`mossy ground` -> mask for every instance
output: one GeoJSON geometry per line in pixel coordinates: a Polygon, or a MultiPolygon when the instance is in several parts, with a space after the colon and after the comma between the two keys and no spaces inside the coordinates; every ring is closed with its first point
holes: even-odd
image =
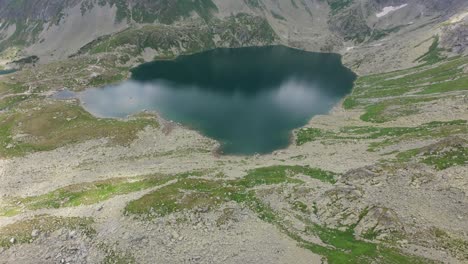
{"type": "Polygon", "coordinates": [[[93,139],[104,138],[109,138],[112,143],[124,145],[130,143],[137,137],[137,133],[148,126],[156,126],[158,125],[154,118],[137,118],[126,121],[111,119],[102,119],[94,117],[79,106],[73,103],[58,101],[45,101],[38,99],[31,99],[17,104],[15,110],[0,115],[0,156],[6,157],[19,156],[32,152],[50,150],[69,144],[82,142],[93,139]],[[24,135],[18,139],[17,135],[24,135]]]}
{"type": "MultiPolygon", "coordinates": [[[[399,250],[387,246],[359,240],[355,238],[353,226],[344,231],[328,228],[311,222],[305,218],[310,212],[307,205],[302,202],[292,204],[292,209],[296,212],[298,220],[303,221],[306,225],[306,234],[317,236],[324,243],[319,245],[304,240],[301,234],[291,229],[283,218],[283,214],[274,210],[258,196],[256,186],[269,186],[275,188],[284,184],[302,185],[296,176],[301,175],[312,177],[328,183],[334,183],[333,173],[307,167],[295,166],[275,166],[258,168],[248,172],[242,179],[225,181],[202,178],[203,172],[188,172],[169,177],[178,181],[164,186],[136,200],[129,202],[125,208],[126,214],[135,215],[142,219],[149,219],[187,210],[193,210],[200,208],[211,210],[228,201],[234,201],[251,209],[261,219],[276,226],[301,246],[313,252],[322,256],[330,263],[429,263],[428,261],[414,256],[404,254],[399,250]]],[[[25,198],[21,201],[31,209],[68,206],[74,206],[93,203],[108,199],[116,195],[132,192],[167,183],[169,178],[160,176],[147,176],[130,181],[126,179],[118,179],[87,184],[70,186],[42,196],[25,198]]],[[[15,236],[18,243],[29,242],[33,240],[31,233],[33,229],[38,229],[42,232],[51,232],[59,228],[79,229],[89,235],[93,235],[95,231],[90,226],[93,220],[84,218],[60,218],[45,216],[39,216],[31,220],[22,221],[0,229],[0,240],[6,247],[11,246],[10,239],[15,236]]],[[[134,261],[132,255],[124,255],[109,251],[105,260],[112,261],[134,261]]]]}
{"type": "Polygon", "coordinates": [[[26,210],[32,210],[71,207],[94,204],[107,200],[119,195],[123,195],[144,190],[166,184],[168,182],[175,179],[183,179],[192,176],[201,175],[205,171],[192,171],[173,175],[167,175],[159,174],[128,178],[116,178],[88,183],[76,184],[64,187],[42,195],[25,197],[10,197],[4,205],[0,206],[0,216],[11,216],[16,215],[26,210]]]}
{"type": "Polygon", "coordinates": [[[375,123],[383,123],[418,113],[422,104],[442,99],[450,96],[450,92],[463,91],[468,89],[468,77],[463,69],[468,66],[468,57],[456,57],[448,59],[439,61],[419,67],[387,73],[360,77],[356,82],[356,84],[351,95],[346,98],[342,106],[346,109],[364,109],[364,114],[360,117],[363,121],[375,123]]]}
{"type": "Polygon", "coordinates": [[[140,199],[130,202],[126,208],[127,212],[134,214],[147,216],[152,214],[157,215],[165,215],[186,209],[193,209],[197,207],[206,207],[211,208],[230,200],[237,201],[245,200],[250,189],[256,186],[263,185],[269,185],[289,183],[302,183],[302,181],[296,178],[297,175],[303,175],[311,177],[327,182],[334,182],[336,174],[318,169],[308,167],[296,166],[274,166],[259,168],[249,171],[246,176],[238,180],[224,181],[219,180],[217,181],[201,179],[181,179],[177,183],[169,185],[144,196],[140,199]]]}
{"type": "Polygon", "coordinates": [[[434,144],[432,148],[425,147],[421,148],[413,149],[398,153],[396,157],[399,162],[407,162],[414,161],[421,162],[428,165],[432,166],[438,170],[443,170],[455,166],[463,166],[468,164],[468,145],[467,141],[459,138],[455,138],[456,141],[453,143],[448,140],[444,141],[434,144]]]}
{"type": "Polygon", "coordinates": [[[66,60],[55,61],[36,67],[26,67],[21,70],[7,76],[2,76],[0,83],[0,95],[4,90],[5,85],[9,90],[9,94],[23,92],[30,90],[34,93],[39,93],[47,91],[53,91],[65,88],[74,91],[82,90],[88,87],[99,86],[119,82],[127,78],[129,73],[129,67],[124,65],[128,60],[128,55],[114,54],[107,54],[98,56],[85,56],[73,57],[66,60]]]}
{"type": "Polygon", "coordinates": [[[80,49],[79,54],[97,54],[115,52],[120,52],[134,56],[140,55],[144,50],[149,48],[157,51],[157,59],[171,59],[179,55],[190,54],[219,47],[235,47],[250,46],[258,43],[262,43],[266,45],[274,43],[278,37],[267,21],[263,18],[245,14],[239,14],[222,20],[214,18],[205,23],[200,23],[196,26],[184,27],[175,27],[167,25],[147,25],[140,28],[130,28],[121,32],[111,35],[104,36],[86,45],[80,49]]]}
{"type": "MultiPolygon", "coordinates": [[[[297,241],[299,245],[317,254],[321,255],[330,263],[430,263],[430,261],[415,256],[407,255],[396,249],[381,245],[356,239],[354,235],[354,226],[344,231],[328,228],[308,221],[301,217],[297,218],[307,224],[306,232],[319,238],[325,245],[319,245],[306,241],[295,231],[291,231],[280,213],[275,211],[257,196],[255,187],[261,185],[277,186],[283,184],[299,184],[301,182],[290,177],[294,175],[314,174],[310,168],[297,166],[287,168],[279,166],[260,168],[250,171],[243,179],[230,181],[219,181],[189,178],[164,187],[129,203],[125,209],[127,213],[137,215],[144,219],[167,215],[172,213],[204,207],[208,210],[218,206],[227,201],[233,201],[248,207],[261,219],[276,226],[291,238],[297,241]]],[[[291,205],[298,215],[306,215],[310,212],[305,204],[301,202],[291,205]]],[[[319,180],[323,174],[330,175],[332,173],[319,172],[315,174],[319,180]]],[[[323,181],[331,182],[326,176],[323,181]]]]}
{"type": "Polygon", "coordinates": [[[0,207],[0,216],[13,216],[24,210],[34,210],[46,208],[59,208],[93,204],[107,200],[113,197],[143,190],[163,185],[172,180],[177,180],[177,183],[166,186],[145,196],[127,207],[130,213],[143,214],[155,209],[159,214],[164,215],[185,209],[192,209],[198,206],[211,206],[230,199],[232,194],[260,185],[268,185],[284,183],[303,183],[294,177],[298,175],[308,176],[329,183],[334,183],[337,174],[319,169],[300,166],[273,166],[260,168],[249,171],[247,175],[241,179],[233,181],[224,181],[227,185],[222,184],[222,180],[216,181],[189,178],[205,175],[206,171],[193,171],[171,175],[151,175],[129,178],[118,178],[88,183],[70,185],[42,195],[22,198],[18,197],[10,197],[8,203],[0,207]]]}
{"type": "MultiPolygon", "coordinates": [[[[468,90],[468,78],[466,72],[468,65],[468,57],[457,56],[448,59],[441,57],[436,40],[424,58],[427,63],[413,68],[386,73],[359,77],[351,94],[343,102],[344,109],[362,112],[360,119],[370,124],[369,126],[349,127],[343,127],[338,131],[334,131],[316,128],[305,128],[295,131],[296,145],[302,145],[308,142],[330,140],[344,141],[349,140],[373,140],[369,144],[369,151],[375,151],[401,142],[422,139],[442,138],[453,135],[465,135],[468,131],[466,119],[443,122],[432,122],[412,127],[385,126],[385,123],[422,113],[426,104],[437,104],[445,100],[455,100],[463,91],[468,90]],[[379,126],[370,125],[378,122],[379,126]]],[[[427,163],[437,163],[428,158],[427,163]]]]}
{"type": "Polygon", "coordinates": [[[296,132],[296,145],[302,145],[309,142],[324,140],[374,140],[374,142],[369,143],[368,151],[376,151],[389,146],[402,142],[420,139],[425,139],[443,138],[456,135],[465,135],[468,131],[468,121],[464,120],[453,120],[455,121],[443,122],[432,122],[413,127],[375,127],[371,126],[343,127],[339,132],[315,128],[305,128],[301,129],[296,132]]]}
{"type": "MultiPolygon", "coordinates": [[[[297,130],[295,135],[296,145],[303,145],[309,142],[317,141],[325,143],[363,141],[368,143],[368,151],[379,151],[387,147],[408,142],[417,142],[437,139],[439,142],[432,145],[404,151],[393,151],[397,158],[393,160],[388,158],[384,159],[387,166],[405,167],[409,162],[419,162],[430,166],[437,170],[442,170],[455,166],[467,166],[468,158],[466,139],[468,132],[468,120],[464,119],[441,122],[429,122],[413,126],[406,126],[386,125],[387,122],[395,121],[422,113],[424,104],[438,104],[445,100],[454,100],[456,96],[460,97],[468,88],[466,69],[468,65],[468,57],[455,57],[448,59],[443,57],[442,50],[438,48],[438,42],[436,38],[429,51],[419,59],[424,65],[408,69],[387,73],[359,77],[351,95],[346,98],[343,103],[344,109],[363,113],[360,117],[361,121],[368,122],[368,126],[347,126],[334,130],[330,130],[318,128],[305,128],[297,130]]],[[[311,244],[303,240],[303,246],[325,257],[329,263],[429,263],[431,261],[417,257],[401,254],[398,249],[389,247],[384,244],[376,244],[356,239],[352,225],[345,231],[330,229],[311,222],[307,228],[309,233],[319,236],[321,241],[331,247],[311,244]]],[[[462,240],[448,240],[452,246],[447,246],[451,251],[458,252],[466,243],[462,240]]],[[[372,242],[378,234],[371,230],[362,236],[372,242]]],[[[315,203],[311,209],[317,211],[315,203]]]]}
{"type": "Polygon", "coordinates": [[[32,236],[32,231],[37,230],[42,233],[49,233],[57,230],[63,228],[71,230],[75,230],[83,232],[86,236],[93,236],[96,232],[91,225],[95,222],[91,218],[71,217],[58,217],[46,215],[40,215],[32,218],[13,223],[5,226],[0,229],[0,247],[9,247],[16,243],[28,243],[37,238],[32,236]],[[14,238],[14,243],[10,243],[12,238],[14,238]]]}
{"type": "MultiPolygon", "coordinates": [[[[318,237],[324,244],[311,243],[302,238],[303,234],[291,230],[281,213],[272,209],[257,193],[259,188],[304,184],[303,177],[310,177],[321,181],[326,184],[335,184],[338,174],[304,166],[278,166],[251,169],[243,178],[235,180],[210,179],[196,173],[189,173],[177,175],[153,175],[135,178],[122,178],[70,186],[42,195],[24,198],[14,198],[11,204],[0,209],[0,214],[7,216],[18,214],[22,210],[51,209],[93,204],[121,195],[161,186],[140,198],[128,203],[124,210],[127,214],[147,219],[199,208],[208,210],[213,209],[228,201],[235,202],[249,207],[261,219],[274,225],[305,248],[326,258],[328,263],[430,263],[430,261],[405,254],[387,245],[360,240],[355,237],[353,225],[345,230],[338,230],[307,221],[301,217],[318,211],[318,205],[297,201],[290,204],[295,216],[306,224],[306,234],[318,237]],[[162,186],[171,180],[176,182],[162,186]]],[[[427,62],[424,66],[389,73],[360,77],[353,92],[344,102],[344,108],[364,111],[360,119],[370,125],[355,127],[343,127],[338,131],[310,128],[302,129],[297,132],[297,146],[316,140],[373,140],[369,144],[369,151],[374,151],[406,141],[439,138],[455,135],[466,135],[468,131],[467,120],[457,120],[446,122],[432,122],[412,127],[385,126],[386,122],[421,112],[421,105],[451,96],[452,92],[466,91],[467,79],[464,70],[468,63],[466,56],[442,61],[435,60],[434,52],[439,52],[436,45],[423,60],[427,62]],[[378,127],[372,123],[382,123],[378,127]]],[[[113,144],[129,144],[144,127],[158,125],[153,119],[139,118],[127,121],[94,118],[74,103],[50,101],[38,95],[14,95],[0,101],[0,109],[4,111],[0,116],[0,155],[4,157],[20,156],[31,152],[47,150],[96,138],[109,138],[113,144]],[[27,135],[19,139],[17,135],[27,135]]],[[[18,75],[18,82],[10,80],[0,83],[0,94],[21,94],[31,88],[20,83],[33,83],[35,92],[69,86],[74,91],[88,85],[97,86],[124,79],[129,69],[117,67],[113,59],[94,60],[85,56],[69,60],[66,64],[53,62],[41,73],[26,70],[18,75]],[[44,81],[44,76],[54,76],[63,69],[64,75],[44,81]]],[[[39,221],[45,232],[52,232],[56,226],[69,226],[74,229],[82,227],[92,234],[88,220],[66,220],[46,216],[44,220],[32,220],[0,229],[0,241],[7,246],[12,235],[22,242],[31,240],[30,233],[39,221]]],[[[139,52],[148,44],[160,47],[162,42],[170,47],[176,44],[167,39],[159,40],[156,35],[145,38],[145,28],[138,30],[131,29],[102,39],[85,51],[98,54],[117,49],[123,41],[138,41],[132,48],[139,52]],[[139,46],[142,37],[152,43],[139,46]]],[[[433,153],[422,152],[419,148],[398,156],[406,161],[415,159],[440,169],[466,164],[466,148],[453,148],[448,151],[433,153]]],[[[190,45],[183,47],[187,53],[213,46],[212,40],[204,35],[211,32],[199,32],[198,41],[186,40],[190,45]]],[[[124,257],[108,254],[108,262],[132,261],[124,257]]],[[[267,35],[260,36],[261,41],[272,42],[276,37],[266,31],[267,35]]],[[[264,25],[259,22],[255,29],[260,30],[264,25]]],[[[179,33],[175,33],[174,39],[180,39],[179,33]]],[[[164,57],[174,56],[169,51],[164,57]]],[[[233,20],[251,18],[237,17],[233,20]]],[[[373,238],[375,234],[369,234],[368,238],[373,238]]],[[[235,28],[234,20],[229,22],[235,28]]],[[[243,43],[229,43],[235,46],[243,43]]]]}

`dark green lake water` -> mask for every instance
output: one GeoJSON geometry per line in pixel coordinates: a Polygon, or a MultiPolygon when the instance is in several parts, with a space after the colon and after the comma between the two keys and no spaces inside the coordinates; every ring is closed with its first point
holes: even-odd
{"type": "Polygon", "coordinates": [[[203,134],[221,142],[223,152],[229,154],[243,154],[268,153],[285,147],[289,144],[290,134],[292,130],[306,124],[314,115],[327,113],[338,101],[351,91],[355,75],[341,64],[340,55],[305,52],[280,46],[270,47],[231,49],[219,49],[188,56],[182,56],[173,61],[156,61],[142,65],[132,70],[132,79],[117,85],[89,89],[78,95],[89,112],[102,117],[125,117],[145,109],[157,111],[165,118],[198,130],[203,134]]]}

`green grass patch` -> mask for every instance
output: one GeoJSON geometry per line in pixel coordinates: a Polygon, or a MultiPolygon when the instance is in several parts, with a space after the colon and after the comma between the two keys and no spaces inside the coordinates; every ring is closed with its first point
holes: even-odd
{"type": "Polygon", "coordinates": [[[420,150],[421,149],[412,149],[410,150],[406,150],[408,151],[401,152],[396,155],[398,163],[399,162],[408,162],[412,160],[415,156],[419,154],[420,150]]]}
{"type": "Polygon", "coordinates": [[[263,3],[262,3],[258,0],[243,0],[245,4],[246,3],[249,6],[253,8],[261,8],[263,3]]]}
{"type": "Polygon", "coordinates": [[[439,170],[443,170],[455,166],[462,166],[468,164],[468,144],[466,141],[459,138],[449,138],[434,144],[430,146],[416,149],[412,149],[404,152],[399,153],[397,156],[397,161],[402,162],[408,162],[414,160],[434,167],[439,170]]]}
{"type": "Polygon", "coordinates": [[[420,94],[444,93],[446,92],[468,90],[468,76],[463,76],[465,77],[456,78],[456,76],[454,80],[442,82],[427,86],[424,89],[420,94]]]}
{"type": "Polygon", "coordinates": [[[431,230],[437,242],[443,248],[447,249],[454,255],[463,260],[468,259],[468,241],[463,239],[461,236],[447,233],[446,231],[445,231],[435,227],[431,230]]]}
{"type": "Polygon", "coordinates": [[[307,227],[307,232],[314,235],[316,235],[328,246],[323,246],[305,242],[302,243],[303,246],[315,253],[326,257],[328,263],[332,264],[353,263],[383,263],[394,264],[398,263],[405,264],[413,264],[419,263],[424,264],[433,262],[423,258],[404,254],[400,251],[386,246],[359,240],[354,237],[354,229],[351,228],[344,231],[324,227],[314,224],[312,224],[307,227]]]}
{"type": "Polygon", "coordinates": [[[462,135],[468,133],[468,122],[465,120],[454,120],[456,121],[444,122],[432,122],[416,127],[403,127],[381,128],[371,134],[372,139],[386,136],[386,138],[379,142],[374,142],[369,145],[369,150],[374,151],[403,141],[419,139],[418,140],[438,138],[443,138],[455,135],[462,135]]]}
{"type": "MultiPolygon", "coordinates": [[[[182,1],[175,2],[164,0],[157,4],[150,4],[150,2],[146,3],[136,4],[134,8],[130,11],[126,11],[131,14],[131,18],[141,23],[152,23],[156,21],[166,24],[171,24],[180,19],[185,17],[189,17],[194,13],[195,13],[206,21],[209,21],[212,17],[214,12],[218,10],[216,5],[210,0],[204,0],[182,1]]],[[[126,17],[130,17],[127,13],[126,17]]]]}
{"type": "Polygon", "coordinates": [[[137,263],[134,257],[134,256],[129,253],[123,253],[117,252],[111,249],[107,249],[106,251],[106,255],[102,262],[100,263],[105,264],[130,264],[137,263]]]}
{"type": "Polygon", "coordinates": [[[331,11],[332,14],[336,14],[340,11],[348,7],[349,6],[353,3],[353,0],[327,0],[328,5],[329,4],[331,11]]]}
{"type": "Polygon", "coordinates": [[[41,233],[49,233],[63,228],[71,230],[76,230],[81,232],[87,236],[91,237],[97,232],[91,227],[94,222],[91,218],[73,217],[60,217],[45,215],[40,215],[33,218],[16,222],[0,228],[0,247],[8,248],[13,245],[10,240],[14,237],[15,243],[28,243],[38,238],[32,236],[32,231],[37,230],[41,233]]]}
{"type": "Polygon", "coordinates": [[[249,171],[247,175],[237,183],[248,188],[253,187],[259,185],[267,185],[287,182],[292,183],[301,183],[302,181],[295,179],[291,177],[298,175],[303,175],[320,180],[326,182],[334,184],[336,182],[335,177],[338,176],[334,173],[315,168],[311,168],[306,166],[291,166],[280,165],[276,166],[266,167],[256,169],[249,171]]]}
{"type": "Polygon", "coordinates": [[[78,143],[93,139],[104,138],[109,138],[113,144],[125,145],[130,143],[137,137],[137,133],[148,126],[157,126],[158,124],[153,117],[141,117],[126,121],[96,118],[77,105],[65,102],[45,102],[38,100],[29,100],[18,105],[15,110],[0,116],[0,157],[4,157],[21,156],[31,152],[51,150],[69,144],[78,143]],[[13,137],[18,134],[25,135],[20,139],[13,140],[13,137]]]}
{"type": "Polygon", "coordinates": [[[388,121],[385,117],[382,117],[383,113],[386,109],[386,105],[381,103],[379,104],[375,104],[368,106],[365,110],[366,112],[362,115],[360,117],[361,120],[368,122],[382,123],[388,121]]]}
{"type": "MultiPolygon", "coordinates": [[[[444,59],[439,62],[402,70],[386,73],[369,75],[359,77],[355,82],[352,94],[346,97],[343,103],[343,108],[347,110],[352,109],[363,109],[364,113],[360,117],[362,121],[377,123],[383,123],[395,120],[401,117],[413,115],[420,113],[424,103],[440,100],[450,96],[443,93],[468,90],[468,78],[463,70],[468,66],[468,57],[454,57],[452,58],[444,59]]],[[[311,141],[311,137],[322,137],[318,129],[315,134],[310,131],[300,134],[299,143],[311,141]]]]}
{"type": "Polygon", "coordinates": [[[468,147],[457,147],[459,148],[452,149],[441,153],[429,154],[424,155],[422,161],[423,163],[434,166],[439,170],[442,170],[454,166],[462,166],[468,164],[468,147]]]}
{"type": "Polygon", "coordinates": [[[201,179],[193,179],[189,178],[180,180],[176,183],[163,187],[157,190],[127,204],[124,210],[128,213],[148,217],[163,216],[186,209],[193,209],[199,207],[210,209],[223,203],[232,193],[236,192],[235,188],[226,186],[220,181],[212,181],[201,179]]]}
{"type": "Polygon", "coordinates": [[[356,98],[350,95],[351,96],[347,96],[343,102],[343,108],[347,110],[352,109],[359,105],[359,103],[356,98]]]}
{"type": "Polygon", "coordinates": [[[370,41],[375,41],[383,38],[387,36],[392,33],[395,33],[401,30],[404,26],[403,26],[399,25],[401,26],[396,26],[391,28],[385,29],[374,29],[371,34],[369,40],[370,41]]]}
{"type": "MultiPolygon", "coordinates": [[[[307,225],[306,232],[319,238],[325,245],[320,245],[308,242],[301,238],[301,236],[290,230],[285,224],[284,219],[269,206],[265,204],[259,199],[255,197],[255,193],[251,191],[239,196],[237,201],[245,204],[252,210],[257,213],[259,218],[275,225],[283,232],[296,241],[303,247],[317,254],[325,257],[330,264],[359,263],[386,263],[390,264],[397,263],[407,264],[419,263],[424,264],[433,262],[420,257],[405,254],[398,250],[386,246],[359,240],[355,238],[353,226],[344,231],[325,227],[312,223],[308,220],[300,218],[301,221],[305,221],[307,225]]],[[[301,207],[297,209],[301,212],[301,207]]]]}
{"type": "Polygon", "coordinates": [[[248,206],[251,210],[255,212],[260,219],[264,221],[272,224],[276,224],[281,221],[280,217],[267,205],[263,203],[260,199],[257,198],[254,191],[246,191],[241,193],[237,193],[233,200],[244,205],[248,206]]]}
{"type": "Polygon", "coordinates": [[[146,25],[140,28],[130,28],[112,35],[103,36],[89,43],[80,49],[79,54],[88,53],[93,54],[109,52],[125,49],[125,54],[130,54],[137,55],[141,53],[147,48],[151,48],[158,51],[158,58],[163,59],[172,59],[178,55],[191,54],[216,48],[217,44],[214,40],[216,35],[220,33],[219,37],[223,40],[223,42],[235,47],[251,45],[260,43],[271,44],[277,39],[277,35],[271,27],[265,18],[246,14],[237,14],[222,20],[218,19],[210,19],[206,26],[195,27],[177,27],[162,25],[146,25]]]}
{"type": "Polygon", "coordinates": [[[166,215],[186,209],[193,209],[199,207],[210,209],[230,200],[240,202],[250,202],[251,195],[250,191],[253,187],[261,185],[273,185],[286,183],[297,184],[302,183],[302,181],[292,178],[297,175],[304,175],[318,179],[325,182],[334,183],[336,174],[318,169],[299,166],[272,166],[252,170],[243,178],[238,180],[226,181],[186,178],[179,179],[176,183],[163,187],[140,198],[129,203],[126,207],[126,212],[145,217],[152,217],[166,215]]]}
{"type": "MultiPolygon", "coordinates": [[[[347,263],[431,263],[421,258],[404,254],[398,250],[382,245],[355,239],[353,227],[345,231],[328,228],[306,221],[307,227],[307,232],[320,238],[325,245],[314,244],[306,241],[298,234],[287,226],[288,221],[286,221],[268,205],[258,198],[256,192],[252,187],[265,184],[275,184],[287,182],[288,169],[301,174],[306,174],[312,171],[306,168],[276,167],[261,168],[251,171],[244,179],[233,181],[217,181],[187,178],[162,188],[128,204],[124,211],[129,213],[151,218],[157,216],[165,215],[187,209],[193,209],[201,207],[212,208],[217,206],[226,201],[234,201],[246,206],[256,213],[259,218],[278,227],[283,232],[307,249],[326,258],[328,263],[336,264],[347,263]],[[264,181],[258,178],[267,177],[264,181]]],[[[297,201],[292,204],[292,208],[301,213],[309,213],[307,205],[301,202],[297,201]]]]}
{"type": "Polygon", "coordinates": [[[127,76],[123,72],[121,73],[113,74],[109,73],[109,74],[100,75],[91,79],[89,83],[90,86],[98,87],[110,84],[118,83],[125,80],[127,76]]]}
{"type": "Polygon", "coordinates": [[[445,50],[441,48],[439,48],[439,36],[435,36],[433,39],[433,42],[429,48],[429,50],[424,54],[415,60],[415,62],[424,62],[428,64],[433,64],[438,62],[446,58],[441,53],[445,50]]]}
{"type": "Polygon", "coordinates": [[[306,143],[315,141],[322,138],[327,138],[332,137],[334,133],[322,130],[323,129],[313,128],[301,128],[300,130],[296,131],[296,145],[300,146],[306,143]]]}
{"type": "Polygon", "coordinates": [[[206,171],[193,171],[172,175],[167,175],[159,174],[127,178],[115,178],[107,180],[78,184],[67,186],[45,194],[36,196],[31,196],[23,198],[10,198],[7,203],[0,206],[0,216],[5,216],[7,217],[16,215],[20,213],[24,210],[34,210],[48,208],[59,208],[93,204],[107,200],[119,195],[124,195],[130,193],[144,190],[165,184],[170,181],[176,179],[184,179],[190,177],[196,177],[204,175],[206,171]]]}
{"type": "Polygon", "coordinates": [[[433,64],[426,64],[422,66],[386,73],[362,76],[357,79],[352,94],[344,100],[343,105],[344,109],[350,109],[371,107],[376,108],[375,104],[385,104],[388,106],[396,105],[401,106],[407,106],[415,101],[423,101],[428,98],[422,95],[464,90],[468,89],[468,79],[463,69],[468,66],[468,57],[455,57],[446,59],[433,64]],[[393,97],[383,101],[381,100],[377,101],[374,99],[384,99],[389,97],[393,97]],[[408,97],[410,93],[412,93],[412,97],[408,97]],[[404,102],[397,102],[401,100],[404,102]]]}
{"type": "Polygon", "coordinates": [[[1,83],[0,81],[0,97],[3,95],[9,94],[13,94],[22,93],[26,92],[28,89],[26,86],[19,83],[15,83],[7,82],[2,81],[1,83]]]}
{"type": "Polygon", "coordinates": [[[9,96],[2,99],[0,99],[0,111],[3,111],[11,109],[19,103],[26,100],[30,98],[30,96],[24,95],[18,95],[14,96],[9,96]]]}
{"type": "Polygon", "coordinates": [[[297,175],[303,175],[315,178],[325,182],[334,183],[337,174],[319,169],[299,166],[272,166],[249,171],[247,175],[242,179],[230,181],[215,181],[193,178],[205,175],[206,171],[198,171],[182,173],[175,175],[153,175],[129,178],[119,178],[68,186],[42,195],[23,198],[12,198],[9,203],[0,207],[0,216],[12,216],[18,214],[23,210],[34,210],[46,208],[58,208],[94,204],[117,196],[139,191],[162,185],[177,178],[177,183],[165,186],[127,205],[127,212],[135,214],[147,214],[154,211],[157,215],[164,215],[185,209],[207,206],[211,208],[227,200],[233,200],[240,193],[244,193],[250,188],[260,185],[270,185],[286,183],[302,183],[302,181],[292,178],[297,175]]]}
{"type": "Polygon", "coordinates": [[[308,214],[310,213],[310,210],[309,210],[307,205],[304,203],[300,201],[295,201],[292,203],[293,209],[294,209],[303,213],[308,214]]]}
{"type": "Polygon", "coordinates": [[[418,104],[434,101],[440,98],[435,97],[410,97],[399,98],[381,101],[368,106],[365,109],[365,113],[360,116],[360,119],[367,122],[379,123],[383,123],[395,120],[401,117],[407,116],[419,113],[418,104]]]}
{"type": "Polygon", "coordinates": [[[373,151],[405,141],[420,139],[444,138],[450,136],[468,134],[468,121],[464,120],[453,120],[455,121],[439,122],[432,122],[413,127],[384,127],[362,126],[351,126],[341,128],[339,132],[328,131],[315,128],[305,128],[298,131],[297,136],[296,144],[301,145],[311,141],[324,140],[378,140],[380,141],[370,143],[368,151],[373,151]]]}
{"type": "Polygon", "coordinates": [[[18,200],[27,208],[33,210],[43,208],[55,208],[94,204],[111,198],[116,196],[139,191],[167,183],[173,177],[161,175],[154,175],[137,178],[121,178],[89,183],[74,185],[59,189],[50,193],[43,195],[25,198],[18,200]]]}
{"type": "Polygon", "coordinates": [[[0,206],[0,216],[9,217],[14,216],[21,213],[21,208],[13,203],[7,203],[9,204],[4,204],[0,206]]]}

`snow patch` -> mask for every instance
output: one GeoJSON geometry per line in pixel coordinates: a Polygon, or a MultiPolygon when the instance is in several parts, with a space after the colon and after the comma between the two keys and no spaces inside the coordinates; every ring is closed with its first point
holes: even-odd
{"type": "Polygon", "coordinates": [[[381,12],[380,12],[375,15],[379,18],[384,16],[390,13],[405,7],[409,4],[402,4],[404,5],[396,6],[392,6],[384,7],[381,12]]]}

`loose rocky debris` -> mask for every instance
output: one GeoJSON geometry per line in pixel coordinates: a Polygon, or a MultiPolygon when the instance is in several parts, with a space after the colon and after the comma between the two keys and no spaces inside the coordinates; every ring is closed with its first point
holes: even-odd
{"type": "MultiPolygon", "coordinates": [[[[390,33],[381,31],[381,38],[366,42],[371,37],[379,37],[367,30],[356,4],[337,10],[335,21],[361,29],[365,42],[345,44],[355,47],[344,52],[344,61],[359,73],[389,72],[359,78],[353,94],[329,114],[315,117],[304,129],[308,139],[272,154],[249,157],[218,155],[219,144],[191,130],[145,112],[136,119],[151,116],[159,125],[145,125],[113,135],[118,125],[128,128],[128,121],[106,121],[85,115],[75,99],[59,103],[49,95],[66,87],[73,91],[119,81],[128,77],[128,68],[142,58],[136,56],[132,60],[120,52],[81,55],[67,60],[29,67],[0,79],[0,133],[2,157],[0,163],[0,263],[180,263],[344,263],[396,263],[395,259],[408,263],[463,263],[467,262],[468,220],[468,184],[465,85],[467,63],[464,57],[435,60],[421,67],[400,70],[416,64],[421,54],[429,57],[435,34],[440,36],[440,47],[461,53],[465,50],[463,24],[448,26],[449,30],[439,30],[439,20],[424,16],[421,20],[390,33]],[[141,180],[154,174],[172,177],[165,183],[141,180]],[[79,126],[81,132],[77,135],[70,128],[79,126]],[[110,126],[101,130],[103,122],[110,126]],[[53,134],[60,127],[63,133],[53,134]],[[84,115],[88,123],[81,123],[84,115]]],[[[298,26],[296,32],[289,32],[281,19],[276,18],[273,27],[281,38],[290,34],[295,35],[287,45],[309,49],[338,50],[343,44],[339,36],[307,41],[304,32],[322,32],[316,28],[298,26]]],[[[294,11],[285,11],[287,20],[293,16],[311,26],[309,15],[303,16],[294,11]]],[[[392,12],[381,18],[380,31],[386,22],[396,22],[392,12]]],[[[229,16],[227,4],[217,0],[221,15],[229,16]]],[[[373,6],[372,18],[385,6],[373,6]]],[[[312,19],[327,21],[328,17],[315,14],[312,19]]],[[[155,51],[147,50],[145,56],[156,55],[155,51]]],[[[451,56],[447,50],[438,55],[451,56]]],[[[241,40],[249,34],[240,34],[241,40]]]]}

